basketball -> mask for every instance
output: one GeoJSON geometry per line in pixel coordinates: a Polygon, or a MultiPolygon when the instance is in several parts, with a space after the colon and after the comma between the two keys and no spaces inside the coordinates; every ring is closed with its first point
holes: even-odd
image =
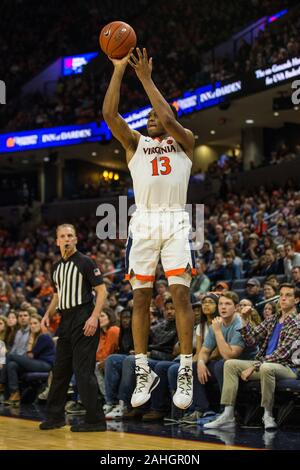
{"type": "Polygon", "coordinates": [[[136,34],[132,27],[126,23],[121,21],[115,21],[108,24],[102,29],[100,33],[99,40],[100,46],[104,53],[110,57],[116,59],[121,59],[126,56],[130,49],[131,48],[136,46],[137,41],[136,34]]]}

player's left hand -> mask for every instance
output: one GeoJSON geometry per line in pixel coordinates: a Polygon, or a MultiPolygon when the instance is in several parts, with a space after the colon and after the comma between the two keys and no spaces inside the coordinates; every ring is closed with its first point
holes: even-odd
{"type": "Polygon", "coordinates": [[[137,57],[132,53],[128,62],[134,69],[137,75],[140,80],[151,78],[152,68],[152,58],[148,59],[147,51],[144,47],[143,50],[143,54],[139,48],[136,48],[137,53],[138,57],[137,57]]]}
{"type": "Polygon", "coordinates": [[[95,316],[90,316],[86,322],[83,328],[84,334],[86,336],[93,336],[95,333],[97,329],[99,321],[98,318],[93,317],[95,316]]]}

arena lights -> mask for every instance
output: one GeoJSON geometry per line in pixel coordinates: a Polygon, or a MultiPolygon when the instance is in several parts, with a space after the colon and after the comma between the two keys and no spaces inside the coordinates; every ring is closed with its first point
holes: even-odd
{"type": "Polygon", "coordinates": [[[113,173],[115,172],[111,171],[104,170],[102,174],[103,177],[105,181],[114,180],[114,181],[118,181],[119,179],[120,178],[118,173],[113,173]]]}
{"type": "Polygon", "coordinates": [[[268,23],[272,23],[276,21],[281,17],[285,15],[287,12],[288,14],[288,9],[283,9],[285,10],[282,10],[276,14],[268,17],[268,23]]]}
{"type": "Polygon", "coordinates": [[[62,75],[65,76],[77,74],[81,74],[83,71],[83,67],[87,65],[93,59],[98,56],[98,52],[92,52],[94,53],[90,53],[73,56],[64,57],[62,63],[62,75]]]}

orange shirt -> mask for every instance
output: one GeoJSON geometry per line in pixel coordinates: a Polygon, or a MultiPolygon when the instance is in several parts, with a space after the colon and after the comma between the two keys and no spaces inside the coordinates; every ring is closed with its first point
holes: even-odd
{"type": "Polygon", "coordinates": [[[105,360],[110,354],[117,352],[118,348],[119,337],[120,329],[118,326],[112,326],[105,332],[101,333],[97,351],[96,354],[96,360],[101,361],[105,360]]]}

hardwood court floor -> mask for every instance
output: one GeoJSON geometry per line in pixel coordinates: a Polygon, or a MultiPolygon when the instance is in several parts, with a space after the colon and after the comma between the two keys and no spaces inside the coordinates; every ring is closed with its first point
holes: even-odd
{"type": "Polygon", "coordinates": [[[0,450],[108,450],[206,450],[248,450],[244,447],[225,445],[213,443],[148,435],[123,432],[117,432],[109,431],[97,433],[73,433],[69,430],[69,426],[59,429],[48,431],[40,431],[38,428],[38,422],[25,419],[21,419],[10,417],[0,416],[0,450]]]}

